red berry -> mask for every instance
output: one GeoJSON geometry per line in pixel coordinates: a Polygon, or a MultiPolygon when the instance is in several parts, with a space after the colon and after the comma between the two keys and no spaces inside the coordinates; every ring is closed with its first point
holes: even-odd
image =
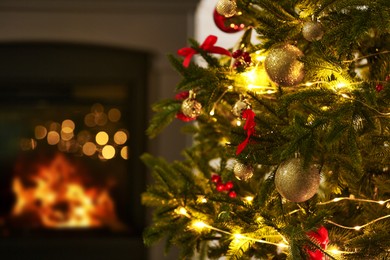
{"type": "Polygon", "coordinates": [[[232,189],[234,185],[232,181],[229,181],[225,183],[225,189],[228,190],[232,189]]]}
{"type": "Polygon", "coordinates": [[[211,181],[215,183],[221,182],[221,177],[219,175],[215,174],[214,173],[211,177],[211,181]]]}
{"type": "Polygon", "coordinates": [[[245,57],[244,60],[246,63],[251,63],[251,57],[249,56],[247,57],[245,57]]]}
{"type": "Polygon", "coordinates": [[[234,67],[239,67],[243,64],[239,61],[236,61],[234,64],[234,67]]]}
{"type": "Polygon", "coordinates": [[[249,53],[248,52],[244,52],[242,56],[244,60],[246,63],[250,63],[251,61],[251,57],[249,53]]]}
{"type": "Polygon", "coordinates": [[[234,191],[230,191],[228,195],[229,195],[230,198],[236,198],[237,196],[236,192],[234,191]]]}
{"type": "Polygon", "coordinates": [[[237,58],[241,56],[243,52],[241,51],[243,50],[237,50],[233,52],[232,56],[233,58],[237,58]]]}
{"type": "Polygon", "coordinates": [[[216,186],[216,190],[220,192],[224,191],[225,189],[225,185],[222,183],[218,183],[216,186]]]}
{"type": "Polygon", "coordinates": [[[377,84],[375,88],[377,92],[379,92],[383,90],[383,85],[381,84],[377,84]]]}

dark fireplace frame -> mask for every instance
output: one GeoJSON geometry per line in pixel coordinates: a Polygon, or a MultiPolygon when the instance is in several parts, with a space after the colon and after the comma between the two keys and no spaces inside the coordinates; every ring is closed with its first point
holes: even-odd
{"type": "MultiPolygon", "coordinates": [[[[128,144],[131,154],[128,161],[133,174],[129,174],[129,180],[132,188],[128,191],[134,207],[129,220],[135,228],[132,236],[106,236],[92,230],[87,232],[69,230],[61,233],[60,237],[49,234],[36,238],[27,236],[21,237],[0,238],[0,258],[5,259],[59,259],[130,259],[134,260],[147,258],[147,251],[142,241],[142,232],[146,224],[146,212],[140,201],[140,195],[145,190],[146,180],[146,170],[139,158],[146,148],[146,138],[144,132],[146,128],[147,94],[147,80],[150,67],[151,56],[148,52],[96,45],[50,42],[28,42],[18,43],[12,42],[0,44],[0,101],[2,106],[12,105],[13,100],[9,98],[15,88],[22,89],[28,85],[45,87],[64,86],[71,84],[120,84],[129,86],[129,94],[133,97],[127,108],[131,117],[131,130],[141,136],[132,139],[128,144]],[[7,99],[3,98],[1,93],[7,92],[7,99]]],[[[61,98],[60,94],[57,98],[61,98]]]]}

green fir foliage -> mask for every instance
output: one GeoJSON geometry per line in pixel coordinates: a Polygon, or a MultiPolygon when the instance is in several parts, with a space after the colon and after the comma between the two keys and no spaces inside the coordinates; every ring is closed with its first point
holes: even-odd
{"type": "MultiPolygon", "coordinates": [[[[174,244],[181,249],[181,258],[217,259],[224,256],[230,259],[321,259],[309,257],[315,252],[323,259],[388,259],[390,250],[390,170],[390,0],[365,0],[235,0],[241,14],[231,18],[248,26],[239,43],[230,45],[232,52],[238,48],[250,54],[251,65],[238,68],[230,57],[211,54],[196,41],[190,38],[189,45],[208,65],[201,66],[192,61],[188,67],[182,66],[183,58],[170,55],[169,60],[182,78],[176,87],[176,94],[191,90],[196,93],[195,101],[202,105],[201,114],[182,128],[184,132],[192,136],[194,142],[183,151],[184,160],[171,162],[145,154],[141,158],[150,170],[153,179],[142,197],[142,204],[154,208],[153,221],[144,234],[145,245],[150,245],[164,239],[168,251],[174,244]],[[314,196],[299,202],[284,196],[275,183],[281,164],[295,157],[301,158],[301,164],[293,166],[291,171],[303,171],[306,178],[311,178],[309,168],[316,167],[321,177],[321,182],[314,196]],[[302,81],[292,86],[281,84],[268,73],[266,62],[271,49],[282,44],[291,44],[300,49],[304,55],[295,60],[304,64],[304,76],[302,81]],[[236,148],[249,137],[245,126],[249,121],[234,109],[243,100],[250,105],[244,108],[254,111],[254,131],[240,154],[236,148]],[[320,23],[324,35],[316,40],[306,39],[302,32],[304,25],[312,21],[320,23]],[[322,227],[326,228],[328,241],[312,238],[308,232],[316,232],[322,227]],[[253,80],[248,74],[254,71],[259,79],[253,80]],[[253,33],[259,40],[251,43],[253,33]],[[249,168],[235,168],[239,163],[249,168]]],[[[170,124],[181,111],[182,99],[172,98],[153,105],[154,113],[146,133],[153,138],[170,124]]],[[[278,76],[290,76],[290,71],[284,69],[285,57],[278,76]]],[[[289,179],[284,179],[287,189],[294,186],[289,179]]]]}

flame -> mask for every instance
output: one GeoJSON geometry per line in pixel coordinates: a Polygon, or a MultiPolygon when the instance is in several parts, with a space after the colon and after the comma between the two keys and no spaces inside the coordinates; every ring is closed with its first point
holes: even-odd
{"type": "Polygon", "coordinates": [[[41,164],[34,173],[27,175],[27,177],[15,177],[13,180],[13,190],[16,196],[16,200],[12,212],[12,216],[28,216],[32,214],[39,219],[43,227],[54,228],[71,228],[94,227],[100,227],[118,223],[115,211],[115,205],[108,192],[108,188],[92,187],[86,187],[81,178],[77,168],[73,165],[61,154],[57,154],[51,162],[47,165],[41,164]]]}

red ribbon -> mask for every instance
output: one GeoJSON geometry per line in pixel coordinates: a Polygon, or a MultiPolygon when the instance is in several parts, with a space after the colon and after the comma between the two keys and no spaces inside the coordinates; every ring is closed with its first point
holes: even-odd
{"type": "MultiPolygon", "coordinates": [[[[200,46],[200,48],[206,51],[211,53],[220,54],[224,55],[231,56],[231,53],[227,50],[221,47],[215,46],[213,45],[217,42],[217,37],[213,35],[209,35],[205,40],[200,46]]],[[[189,47],[185,47],[177,51],[178,55],[185,57],[183,64],[184,67],[188,67],[193,56],[194,55],[198,53],[198,51],[193,48],[189,47]]]]}
{"type": "MultiPolygon", "coordinates": [[[[307,236],[312,239],[316,241],[321,247],[321,248],[325,250],[329,242],[328,232],[326,228],[322,226],[315,232],[316,231],[311,231],[307,232],[307,236]]],[[[322,260],[324,256],[324,255],[321,250],[315,249],[317,250],[312,251],[308,249],[307,250],[307,251],[309,255],[309,259],[312,260],[322,260]]]]}
{"type": "Polygon", "coordinates": [[[236,155],[238,155],[244,150],[248,143],[251,136],[252,135],[254,134],[256,124],[254,120],[255,116],[255,114],[251,109],[247,109],[242,112],[242,118],[246,119],[246,121],[243,129],[247,131],[247,137],[243,142],[239,144],[236,151],[236,155]]]}

